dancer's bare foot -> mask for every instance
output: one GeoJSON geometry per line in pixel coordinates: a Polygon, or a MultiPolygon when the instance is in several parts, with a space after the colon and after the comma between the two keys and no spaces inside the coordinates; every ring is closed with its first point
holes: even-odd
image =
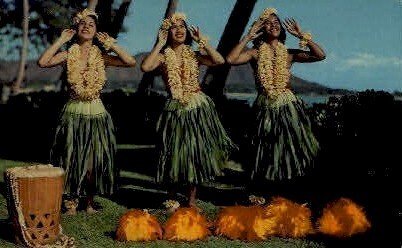
{"type": "Polygon", "coordinates": [[[86,199],[87,206],[86,211],[89,214],[93,214],[98,212],[100,211],[96,209],[98,208],[95,208],[94,196],[92,195],[88,195],[86,199]]]}
{"type": "Polygon", "coordinates": [[[94,209],[94,207],[93,206],[89,206],[86,208],[86,212],[89,214],[94,214],[100,212],[98,210],[94,209]]]}

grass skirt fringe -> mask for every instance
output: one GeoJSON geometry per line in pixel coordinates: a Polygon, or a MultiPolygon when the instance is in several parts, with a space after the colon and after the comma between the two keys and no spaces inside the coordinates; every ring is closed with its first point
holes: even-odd
{"type": "Polygon", "coordinates": [[[253,131],[252,142],[255,159],[254,166],[251,177],[255,180],[275,180],[290,179],[296,176],[302,176],[308,168],[313,165],[313,160],[319,149],[319,145],[311,130],[310,120],[304,110],[304,106],[303,102],[292,94],[291,100],[286,99],[281,103],[273,102],[265,94],[260,94],[257,98],[253,107],[256,114],[256,122],[253,131]]]}
{"type": "Polygon", "coordinates": [[[116,150],[116,146],[113,123],[111,118],[99,98],[90,102],[70,101],[66,104],[62,112],[60,121],[56,131],[55,138],[51,153],[51,160],[53,164],[64,168],[66,172],[65,185],[65,192],[72,196],[80,196],[89,193],[105,194],[107,195],[112,194],[114,190],[117,171],[114,166],[114,157],[116,150]],[[87,173],[91,173],[91,183],[87,175],[87,173]]]}
{"type": "Polygon", "coordinates": [[[176,100],[170,99],[167,102],[158,122],[157,127],[158,136],[160,139],[158,146],[160,152],[157,175],[157,181],[165,183],[181,183],[198,184],[207,181],[213,180],[214,177],[222,174],[221,170],[230,152],[235,146],[229,138],[220,121],[214,105],[211,99],[202,93],[198,93],[191,101],[188,105],[184,106],[176,100]]]}

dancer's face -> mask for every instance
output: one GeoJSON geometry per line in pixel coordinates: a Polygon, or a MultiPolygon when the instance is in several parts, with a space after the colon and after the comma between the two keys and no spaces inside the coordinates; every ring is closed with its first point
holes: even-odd
{"type": "Polygon", "coordinates": [[[97,31],[96,24],[95,20],[92,17],[88,16],[84,18],[80,20],[80,21],[78,24],[78,38],[82,40],[89,40],[93,39],[97,31]]]}
{"type": "Polygon", "coordinates": [[[180,20],[176,21],[178,22],[173,23],[173,24],[170,29],[170,34],[173,42],[180,43],[180,44],[185,42],[186,38],[186,27],[184,21],[180,20]]]}
{"type": "Polygon", "coordinates": [[[278,38],[280,34],[281,28],[279,20],[275,15],[270,15],[268,19],[266,20],[264,24],[264,28],[269,37],[278,38]]]}

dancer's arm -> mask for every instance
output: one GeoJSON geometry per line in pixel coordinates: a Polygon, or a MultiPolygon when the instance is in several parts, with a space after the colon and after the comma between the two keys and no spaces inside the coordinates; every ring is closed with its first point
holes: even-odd
{"type": "Polygon", "coordinates": [[[263,26],[263,22],[261,20],[257,20],[259,21],[254,22],[248,33],[242,38],[238,44],[234,47],[226,58],[226,61],[230,64],[235,65],[240,64],[244,64],[248,62],[253,58],[256,58],[256,53],[257,53],[256,49],[245,49],[247,44],[251,41],[257,38],[261,35],[262,35],[262,32],[259,32],[263,26]]]}
{"type": "MultiPolygon", "coordinates": [[[[290,48],[289,53],[292,57],[292,62],[296,62],[305,63],[320,61],[325,59],[326,55],[323,49],[316,43],[311,40],[313,39],[306,39],[306,45],[309,49],[309,51],[306,51],[298,49],[291,49],[290,48]]],[[[303,35],[305,35],[302,31],[300,26],[293,18],[291,19],[286,19],[284,24],[288,32],[294,36],[300,39],[303,39],[303,35]]]]}
{"type": "Polygon", "coordinates": [[[201,64],[209,66],[213,66],[220,65],[225,63],[225,60],[221,54],[209,44],[207,40],[201,33],[199,29],[199,27],[194,27],[193,25],[190,29],[190,33],[194,41],[198,43],[199,44],[201,49],[202,49],[207,53],[205,54],[197,53],[197,58],[201,64]]]}
{"type": "Polygon", "coordinates": [[[155,70],[162,63],[164,58],[161,53],[162,48],[164,47],[167,41],[168,33],[168,31],[161,29],[160,29],[158,33],[158,41],[157,43],[149,54],[144,59],[141,66],[141,70],[144,72],[149,72],[155,70]]]}
{"type": "Polygon", "coordinates": [[[67,51],[64,51],[58,52],[61,47],[66,43],[72,39],[76,32],[75,30],[71,29],[64,29],[61,35],[50,47],[45,50],[37,62],[40,67],[51,67],[59,65],[65,62],[67,58],[67,51]]]}
{"type": "Polygon", "coordinates": [[[133,67],[137,64],[135,58],[128,53],[121,47],[115,43],[113,39],[106,33],[104,33],[100,32],[96,34],[97,39],[105,46],[108,48],[118,56],[106,54],[102,57],[104,57],[105,65],[108,66],[129,67],[133,67]]]}

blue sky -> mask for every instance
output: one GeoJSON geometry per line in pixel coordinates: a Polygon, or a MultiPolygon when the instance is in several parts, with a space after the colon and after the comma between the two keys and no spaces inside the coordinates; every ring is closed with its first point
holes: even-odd
{"type": "MultiPolygon", "coordinates": [[[[275,7],[282,20],[286,17],[293,17],[300,23],[303,30],[312,32],[314,40],[322,46],[327,54],[327,60],[312,64],[295,64],[292,70],[294,74],[308,80],[317,82],[330,87],[360,90],[371,89],[391,91],[402,91],[402,0],[258,0],[246,30],[266,7],[275,7]]],[[[133,0],[124,24],[128,32],[119,34],[118,40],[130,53],[135,54],[150,50],[155,42],[156,35],[164,14],[168,0],[133,0]]],[[[202,32],[208,36],[213,45],[217,45],[228,18],[236,0],[179,0],[178,10],[187,14],[190,23],[200,26],[202,32]]],[[[10,55],[5,54],[7,46],[0,46],[0,57],[15,59],[19,56],[17,51],[10,55]]],[[[289,47],[297,47],[297,40],[289,35],[286,44],[289,47]]],[[[30,52],[30,59],[36,59],[38,55],[36,50],[32,48],[30,52]]],[[[0,43],[7,43],[7,37],[0,35],[0,43]]],[[[16,39],[15,44],[21,41],[16,39]]]]}
{"type": "MultiPolygon", "coordinates": [[[[397,90],[402,91],[402,0],[305,0],[301,1],[289,0],[258,0],[248,25],[267,7],[275,7],[281,17],[293,17],[299,21],[303,30],[312,32],[314,40],[318,42],[325,50],[328,58],[322,62],[311,64],[296,64],[293,68],[293,73],[305,79],[318,82],[331,87],[362,90],[370,88],[391,91],[397,90]]],[[[118,39],[121,44],[134,54],[140,52],[150,50],[155,40],[157,31],[166,8],[167,0],[134,0],[130,6],[129,15],[124,22],[128,32],[119,35],[118,39]]],[[[199,25],[202,31],[209,36],[212,44],[217,44],[236,0],[179,0],[178,11],[185,12],[191,24],[199,25]]],[[[287,47],[297,47],[297,39],[288,36],[287,47]]]]}

